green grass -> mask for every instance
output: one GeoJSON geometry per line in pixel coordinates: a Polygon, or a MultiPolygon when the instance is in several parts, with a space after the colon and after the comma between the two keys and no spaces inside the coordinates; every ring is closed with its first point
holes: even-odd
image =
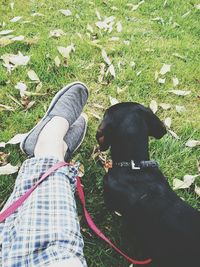
{"type": "MultiPolygon", "coordinates": [[[[17,42],[1,47],[0,56],[6,53],[16,54],[19,50],[25,55],[30,55],[31,59],[27,66],[18,67],[10,75],[0,61],[0,104],[9,105],[15,108],[15,111],[0,110],[0,141],[7,141],[17,133],[27,132],[42,116],[55,93],[67,83],[79,80],[87,84],[90,89],[90,97],[85,111],[89,116],[89,128],[84,143],[75,156],[85,167],[85,174],[83,181],[87,197],[87,207],[102,230],[123,248],[120,232],[120,218],[113,214],[109,214],[104,205],[102,193],[102,179],[104,172],[101,166],[91,158],[93,148],[96,144],[95,133],[99,121],[90,114],[95,113],[102,118],[103,112],[92,105],[99,104],[109,108],[109,96],[115,97],[120,101],[137,101],[148,106],[152,98],[159,103],[163,102],[172,104],[172,109],[165,111],[159,109],[158,114],[161,119],[172,117],[172,128],[182,139],[176,140],[169,135],[158,141],[151,140],[150,145],[152,158],[157,160],[171,185],[174,178],[182,179],[185,174],[197,174],[196,162],[199,158],[199,148],[186,148],[185,144],[188,139],[200,140],[200,127],[199,90],[200,86],[199,69],[200,56],[199,43],[200,30],[199,23],[200,10],[194,8],[194,4],[200,4],[198,0],[185,1],[177,0],[168,0],[164,8],[164,0],[145,1],[135,12],[126,5],[130,2],[137,5],[138,1],[117,0],[109,1],[57,0],[41,1],[28,1],[16,0],[12,11],[8,0],[2,0],[0,13],[1,23],[5,22],[5,27],[1,29],[14,29],[14,36],[23,35],[29,39],[37,37],[39,42],[30,45],[26,42],[17,42]],[[33,69],[41,79],[43,86],[40,93],[44,96],[31,96],[30,100],[36,103],[27,111],[12,100],[9,95],[20,101],[20,96],[18,90],[14,88],[17,82],[24,81],[28,86],[29,91],[34,92],[36,86],[28,79],[27,73],[28,69],[33,69]],[[115,26],[111,33],[102,31],[95,26],[98,19],[95,13],[96,8],[100,13],[102,17],[116,16],[116,21],[121,21],[123,28],[122,32],[117,32],[115,26]],[[116,80],[109,76],[105,77],[102,83],[97,82],[100,71],[100,64],[104,62],[100,53],[103,47],[111,59],[116,71],[116,80]],[[62,65],[58,68],[54,63],[54,58],[58,55],[57,46],[69,46],[73,42],[77,51],[71,54],[67,67],[62,65]],[[171,64],[171,71],[165,75],[167,82],[160,86],[154,77],[155,71],[159,71],[164,63],[171,64]],[[189,96],[181,97],[167,93],[173,87],[172,78],[176,75],[180,82],[178,89],[188,90],[192,92],[189,96]],[[61,29],[67,34],[57,39],[49,37],[49,31],[55,29],[61,29]],[[187,108],[185,113],[179,114],[175,112],[175,105],[183,105],[187,108]],[[69,17],[64,16],[57,11],[60,9],[70,9],[73,15],[69,17]],[[24,16],[19,22],[13,23],[8,20],[16,16],[24,16]],[[43,13],[44,17],[35,17],[29,16],[34,12],[43,13]],[[87,23],[93,27],[94,32],[90,34],[87,28],[87,23]],[[119,37],[119,41],[109,41],[112,36],[119,37]],[[135,70],[129,65],[133,61],[137,64],[135,70]],[[174,56],[175,52],[184,57],[185,60],[174,56]],[[151,20],[160,16],[163,22],[151,20]],[[124,90],[118,95],[117,87],[124,90]],[[187,17],[182,16],[191,10],[187,17]],[[129,45],[125,44],[124,40],[129,41],[129,45]],[[140,75],[136,76],[138,71],[142,71],[140,75]],[[121,69],[117,68],[121,61],[121,69]],[[99,40],[95,43],[91,41],[99,40]]],[[[121,267],[130,265],[90,232],[85,223],[79,206],[85,244],[85,254],[90,267],[121,267]]],[[[7,198],[12,191],[16,176],[0,176],[0,203],[7,198]]],[[[195,208],[199,208],[199,201],[193,186],[189,189],[176,192],[195,208]]],[[[15,164],[21,164],[25,158],[17,147],[9,146],[1,151],[10,152],[9,161],[15,164]]],[[[200,179],[197,177],[197,184],[200,184],[200,179]]]]}

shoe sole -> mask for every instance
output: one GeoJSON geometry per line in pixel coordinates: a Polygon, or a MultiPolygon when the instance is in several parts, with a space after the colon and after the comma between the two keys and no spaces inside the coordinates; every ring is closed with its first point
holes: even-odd
{"type": "Polygon", "coordinates": [[[39,124],[41,122],[48,116],[48,114],[51,110],[59,98],[68,90],[74,85],[78,84],[82,85],[86,88],[87,92],[88,95],[89,93],[89,91],[87,87],[84,83],[77,81],[72,83],[71,83],[65,87],[58,91],[52,100],[50,104],[48,109],[40,121],[29,131],[24,139],[20,144],[20,148],[23,153],[26,154],[27,154],[23,148],[23,146],[25,142],[28,137],[35,129],[39,124]]]}

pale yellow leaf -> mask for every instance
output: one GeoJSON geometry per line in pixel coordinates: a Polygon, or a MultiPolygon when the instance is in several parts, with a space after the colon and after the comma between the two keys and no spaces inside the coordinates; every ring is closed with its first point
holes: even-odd
{"type": "Polygon", "coordinates": [[[164,78],[159,78],[158,81],[158,83],[163,84],[165,84],[166,79],[164,78]]]}
{"type": "Polygon", "coordinates": [[[26,84],[21,82],[18,82],[15,87],[17,89],[20,91],[20,95],[22,98],[25,94],[25,92],[27,88],[26,84]]]}
{"type": "Polygon", "coordinates": [[[151,101],[149,106],[151,110],[152,110],[154,114],[158,111],[158,105],[156,101],[154,100],[151,101]]]}
{"type": "Polygon", "coordinates": [[[18,166],[12,166],[9,162],[7,165],[3,166],[0,167],[0,175],[7,175],[12,174],[17,172],[19,168],[18,166]]]}
{"type": "Polygon", "coordinates": [[[39,77],[37,75],[34,70],[29,70],[27,73],[30,80],[35,81],[40,81],[39,77]]]}
{"type": "Polygon", "coordinates": [[[182,113],[186,111],[186,108],[183,106],[176,105],[176,110],[178,113],[182,113]]]}
{"type": "Polygon", "coordinates": [[[61,61],[59,57],[57,55],[54,60],[56,66],[59,67],[61,63],[61,61]]]}
{"type": "Polygon", "coordinates": [[[51,37],[58,38],[62,36],[63,35],[65,35],[65,32],[61,29],[57,29],[50,31],[49,37],[50,36],[51,37]]]}
{"type": "Polygon", "coordinates": [[[9,21],[14,22],[20,21],[19,20],[23,17],[19,16],[16,16],[18,17],[15,17],[9,21]]]}
{"type": "Polygon", "coordinates": [[[107,55],[106,51],[103,49],[102,49],[101,53],[103,58],[106,64],[107,63],[109,65],[111,65],[111,62],[107,55]]]}
{"type": "Polygon", "coordinates": [[[179,96],[185,96],[190,94],[192,92],[188,90],[171,90],[168,92],[175,94],[179,96]]]}
{"type": "Polygon", "coordinates": [[[200,141],[196,140],[188,140],[185,145],[188,147],[193,148],[197,146],[200,146],[200,141]]]}
{"type": "Polygon", "coordinates": [[[173,188],[174,190],[181,189],[185,189],[190,187],[194,182],[197,176],[198,178],[198,175],[185,175],[183,178],[183,180],[177,179],[175,178],[173,181],[173,188]]]}
{"type": "Polygon", "coordinates": [[[0,35],[7,35],[15,31],[13,30],[2,30],[1,32],[0,30],[0,35]]]}
{"type": "Polygon", "coordinates": [[[164,121],[165,126],[168,128],[172,127],[171,126],[172,121],[170,117],[167,117],[164,121]]]}
{"type": "Polygon", "coordinates": [[[171,65],[167,64],[164,64],[161,69],[160,72],[161,75],[165,75],[168,71],[169,73],[171,68],[171,65]]]}
{"type": "Polygon", "coordinates": [[[199,197],[200,195],[200,186],[199,188],[196,184],[195,187],[195,192],[199,197]]]}
{"type": "Polygon", "coordinates": [[[162,109],[167,110],[171,108],[171,104],[165,103],[160,103],[159,105],[162,109]]]}
{"type": "Polygon", "coordinates": [[[176,87],[179,83],[179,81],[177,77],[173,77],[172,79],[173,83],[173,86],[176,87]]]}
{"type": "Polygon", "coordinates": [[[57,47],[58,50],[61,55],[65,58],[69,58],[70,54],[70,53],[75,51],[75,47],[73,43],[70,43],[72,44],[66,47],[60,47],[62,46],[57,47]]]}
{"type": "Polygon", "coordinates": [[[113,105],[120,103],[119,102],[117,99],[110,96],[109,95],[110,104],[113,105]]]}
{"type": "Polygon", "coordinates": [[[17,134],[9,140],[6,144],[10,144],[14,145],[20,143],[21,143],[21,142],[25,137],[27,134],[28,133],[23,133],[25,134],[17,134]]]}
{"type": "Polygon", "coordinates": [[[178,140],[180,140],[180,138],[175,132],[170,129],[167,129],[167,130],[172,136],[173,137],[178,140]]]}
{"type": "Polygon", "coordinates": [[[58,10],[64,15],[67,16],[67,17],[72,15],[72,13],[69,9],[65,10],[66,9],[60,9],[62,10],[58,10]]]}

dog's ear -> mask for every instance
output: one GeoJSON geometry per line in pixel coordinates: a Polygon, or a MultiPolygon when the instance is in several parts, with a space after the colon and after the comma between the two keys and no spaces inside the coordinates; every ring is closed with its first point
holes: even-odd
{"type": "Polygon", "coordinates": [[[160,139],[161,138],[167,133],[166,128],[164,124],[152,111],[152,110],[143,106],[141,106],[141,110],[143,114],[143,116],[147,124],[148,129],[149,133],[149,136],[152,136],[156,138],[156,139],[160,139]]]}
{"type": "Polygon", "coordinates": [[[96,135],[96,140],[98,141],[100,148],[101,151],[104,151],[108,149],[111,143],[110,141],[111,139],[111,129],[110,120],[104,116],[104,118],[100,125],[99,126],[96,135]]]}

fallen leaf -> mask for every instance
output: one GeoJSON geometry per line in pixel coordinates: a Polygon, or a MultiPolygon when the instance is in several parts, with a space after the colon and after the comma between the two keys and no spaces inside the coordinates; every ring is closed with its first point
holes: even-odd
{"type": "Polygon", "coordinates": [[[11,2],[10,5],[12,11],[14,8],[14,2],[11,2]]]}
{"type": "Polygon", "coordinates": [[[61,63],[61,61],[59,57],[57,55],[54,60],[56,66],[59,67],[61,63]]]}
{"type": "Polygon", "coordinates": [[[150,20],[155,21],[162,23],[163,25],[164,23],[164,19],[161,17],[156,17],[150,20]]]}
{"type": "Polygon", "coordinates": [[[114,211],[115,214],[120,217],[123,215],[119,213],[120,212],[114,211]]]}
{"type": "Polygon", "coordinates": [[[171,90],[168,92],[175,94],[179,96],[185,96],[190,94],[192,92],[188,90],[171,90]]]}
{"type": "Polygon", "coordinates": [[[18,166],[12,166],[9,162],[7,165],[0,167],[0,175],[7,175],[12,174],[17,172],[19,168],[18,166]]]}
{"type": "Polygon", "coordinates": [[[5,142],[0,142],[0,148],[5,148],[6,144],[5,142]]]}
{"type": "Polygon", "coordinates": [[[62,36],[63,35],[65,35],[65,32],[61,29],[57,29],[50,31],[49,37],[50,36],[51,37],[58,38],[62,36]]]}
{"type": "Polygon", "coordinates": [[[116,77],[115,70],[113,64],[112,64],[108,67],[107,72],[108,73],[109,73],[115,78],[116,77]]]}
{"type": "Polygon", "coordinates": [[[183,106],[176,105],[176,110],[178,113],[182,113],[186,111],[186,108],[183,106]]]}
{"type": "Polygon", "coordinates": [[[78,171],[78,175],[80,178],[84,176],[85,172],[85,169],[83,164],[82,163],[79,167],[78,171]]]}
{"type": "Polygon", "coordinates": [[[27,88],[26,84],[21,82],[18,82],[16,86],[14,87],[20,91],[20,95],[22,98],[25,94],[25,92],[27,88]]]}
{"type": "Polygon", "coordinates": [[[194,7],[199,10],[200,10],[200,4],[196,4],[194,7]]]}
{"type": "Polygon", "coordinates": [[[37,93],[41,91],[43,85],[42,82],[39,82],[36,87],[35,92],[37,93]]]}
{"type": "Polygon", "coordinates": [[[200,195],[200,186],[199,188],[196,184],[195,187],[195,192],[199,197],[200,195]]]}
{"type": "Polygon", "coordinates": [[[15,109],[13,107],[6,105],[0,104],[0,111],[2,109],[10,111],[14,111],[15,109]]]}
{"type": "Polygon", "coordinates": [[[141,5],[145,3],[145,1],[143,1],[145,0],[141,1],[137,4],[136,5],[132,4],[128,4],[131,8],[132,6],[132,11],[136,11],[140,6],[141,5]]]}
{"type": "Polygon", "coordinates": [[[36,12],[31,14],[32,17],[39,16],[44,16],[44,14],[36,12]]]}
{"type": "Polygon", "coordinates": [[[136,68],[136,64],[133,60],[130,64],[131,68],[135,69],[136,68]]]}
{"type": "Polygon", "coordinates": [[[87,24],[87,30],[91,32],[92,34],[94,32],[93,27],[91,25],[87,24]]]}
{"type": "Polygon", "coordinates": [[[171,105],[166,103],[160,103],[159,105],[162,109],[167,110],[171,108],[171,105]]]}
{"type": "Polygon", "coordinates": [[[22,41],[26,38],[25,37],[21,35],[19,36],[14,37],[13,36],[12,41],[22,41]]]}
{"type": "Polygon", "coordinates": [[[96,108],[100,109],[105,110],[105,107],[101,105],[95,103],[92,105],[96,108]]]}
{"type": "Polygon", "coordinates": [[[101,63],[100,66],[100,76],[99,74],[98,79],[98,80],[100,84],[103,80],[105,73],[105,69],[106,65],[103,63],[101,63]]]}
{"type": "Polygon", "coordinates": [[[111,106],[119,103],[119,101],[117,99],[110,96],[109,97],[109,98],[111,106]]]}
{"type": "Polygon", "coordinates": [[[97,114],[94,112],[89,112],[90,116],[91,115],[98,120],[101,120],[101,117],[97,114]]]}
{"type": "Polygon", "coordinates": [[[178,140],[180,140],[180,138],[175,132],[170,129],[167,129],[167,130],[172,136],[173,137],[178,140]]]}
{"type": "Polygon", "coordinates": [[[24,139],[27,134],[28,133],[23,133],[25,134],[17,134],[9,140],[6,144],[10,144],[14,145],[19,143],[24,139]]]}
{"type": "Polygon", "coordinates": [[[193,148],[197,146],[200,146],[200,141],[196,140],[188,140],[185,145],[188,147],[193,148]]]}
{"type": "Polygon", "coordinates": [[[187,59],[186,57],[177,53],[173,53],[173,57],[174,56],[184,61],[188,60],[187,59]]]}
{"type": "Polygon", "coordinates": [[[70,43],[72,44],[67,47],[60,47],[62,46],[57,47],[57,48],[59,52],[64,58],[68,59],[70,55],[70,53],[75,51],[75,47],[73,43],[70,43]]]}
{"type": "Polygon", "coordinates": [[[0,166],[4,166],[4,165],[8,164],[8,161],[7,161],[10,154],[5,153],[0,151],[0,166]]]}
{"type": "Polygon", "coordinates": [[[39,82],[40,80],[38,76],[37,75],[34,70],[29,70],[27,73],[30,80],[39,82]]]}
{"type": "Polygon", "coordinates": [[[19,51],[17,55],[13,54],[5,54],[1,56],[1,58],[4,62],[4,67],[6,67],[9,72],[10,72],[17,67],[21,65],[27,65],[30,59],[30,57],[28,56],[23,56],[23,54],[19,51]]]}
{"type": "Polygon", "coordinates": [[[150,108],[153,112],[155,115],[158,110],[158,105],[156,101],[154,100],[152,100],[149,106],[150,106],[150,108]]]}
{"type": "Polygon", "coordinates": [[[165,75],[168,71],[169,73],[171,68],[171,65],[167,64],[164,64],[161,69],[160,72],[161,75],[165,75]]]}
{"type": "Polygon", "coordinates": [[[20,21],[19,20],[23,17],[19,16],[16,16],[18,17],[15,17],[9,21],[14,22],[20,21]]]}
{"type": "Polygon", "coordinates": [[[72,15],[72,12],[71,11],[67,9],[68,10],[62,9],[60,10],[59,10],[63,15],[67,16],[67,17],[72,15]]]}
{"type": "Polygon", "coordinates": [[[179,81],[177,77],[173,77],[172,79],[174,87],[176,87],[179,83],[179,81]]]}
{"type": "Polygon", "coordinates": [[[163,84],[165,84],[166,79],[164,78],[159,78],[158,81],[158,83],[163,84]]]}
{"type": "Polygon", "coordinates": [[[98,10],[97,11],[97,8],[95,12],[98,19],[101,20],[101,16],[98,10]]]}
{"type": "Polygon", "coordinates": [[[170,117],[167,117],[164,121],[165,126],[170,129],[172,121],[170,117]]]}
{"type": "Polygon", "coordinates": [[[111,62],[107,55],[106,51],[103,49],[102,49],[101,53],[103,58],[105,62],[105,64],[106,62],[108,66],[109,65],[110,67],[111,63],[111,62]]]}
{"type": "Polygon", "coordinates": [[[4,31],[0,31],[0,35],[7,35],[15,31],[13,30],[2,30],[4,31]]]}
{"type": "Polygon", "coordinates": [[[174,190],[181,189],[185,189],[190,187],[194,182],[196,178],[197,177],[200,175],[186,175],[183,177],[183,181],[179,179],[176,179],[176,177],[173,181],[173,188],[174,190]]]}
{"type": "Polygon", "coordinates": [[[122,26],[121,22],[117,22],[116,24],[117,28],[117,31],[120,32],[122,31],[122,26]]]}

